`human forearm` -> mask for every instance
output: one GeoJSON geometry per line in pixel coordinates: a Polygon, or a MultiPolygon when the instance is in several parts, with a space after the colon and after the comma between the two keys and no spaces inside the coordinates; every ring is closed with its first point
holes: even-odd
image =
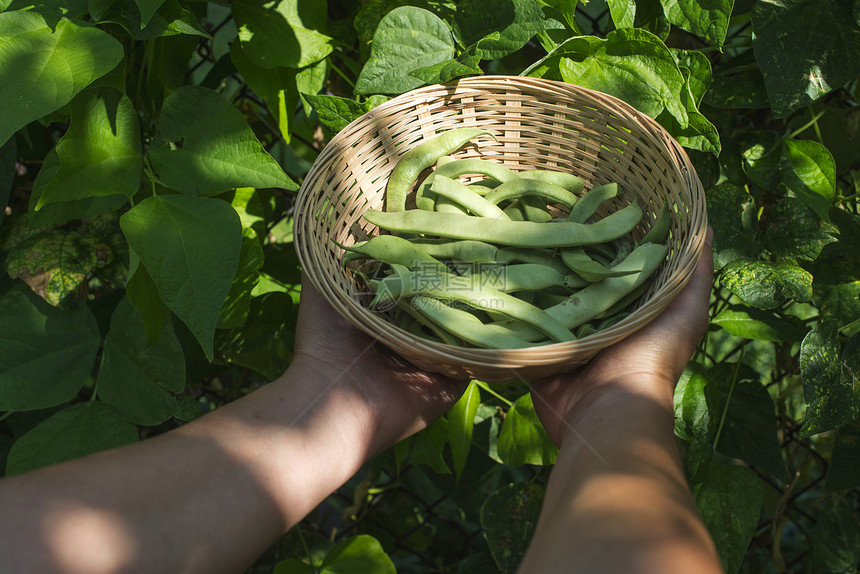
{"type": "MultiPolygon", "coordinates": [[[[550,481],[537,531],[520,571],[526,573],[556,572],[697,573],[705,574],[722,572],[710,539],[699,517],[686,483],[673,432],[670,385],[639,385],[653,390],[639,393],[612,391],[582,403],[567,419],[568,425],[550,481]]],[[[626,388],[622,381],[616,388],[626,388]]]]}
{"type": "Polygon", "coordinates": [[[130,446],[2,481],[0,489],[0,570],[7,572],[66,571],[91,573],[132,570],[138,572],[239,572],[269,544],[357,471],[375,447],[370,441],[376,421],[350,386],[333,381],[300,360],[278,381],[173,432],[130,446]]]}

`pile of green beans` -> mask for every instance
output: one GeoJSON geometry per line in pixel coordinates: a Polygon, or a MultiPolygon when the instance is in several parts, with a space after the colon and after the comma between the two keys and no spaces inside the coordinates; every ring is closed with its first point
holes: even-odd
{"type": "Polygon", "coordinates": [[[602,203],[620,195],[619,185],[612,183],[584,191],[584,180],[568,173],[545,170],[515,172],[488,159],[454,159],[449,155],[475,138],[490,134],[478,128],[453,129],[417,146],[400,158],[387,183],[385,211],[369,210],[363,218],[389,233],[344,248],[343,264],[358,260],[371,260],[373,275],[358,270],[375,296],[370,305],[379,309],[395,309],[400,326],[414,335],[454,345],[498,349],[520,348],[576,340],[617,323],[627,315],[626,309],[645,292],[654,273],[666,257],[670,215],[667,208],[641,240],[634,242],[629,235],[643,219],[643,211],[634,202],[600,219],[593,219],[602,203]],[[409,192],[423,172],[435,164],[435,169],[415,186],[414,207],[408,203],[409,192]],[[460,179],[464,175],[475,181],[465,184],[460,179]]]}

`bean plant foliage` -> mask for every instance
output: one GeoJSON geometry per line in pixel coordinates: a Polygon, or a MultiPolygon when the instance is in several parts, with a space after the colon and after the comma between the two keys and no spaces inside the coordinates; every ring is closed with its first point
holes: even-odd
{"type": "MultiPolygon", "coordinates": [[[[292,240],[292,206],[299,183],[330,136],[381,102],[416,87],[484,73],[519,74],[567,82],[616,95],[661,123],[688,151],[704,184],[714,236],[715,272],[709,332],[676,388],[675,428],[696,502],[728,572],[857,572],[860,567],[860,250],[860,106],[860,8],[856,0],[389,0],[0,0],[0,205],[0,468],[12,475],[156,435],[213,410],[278,376],[290,363],[302,279],[292,240]]],[[[497,387],[475,380],[446,417],[376,459],[254,564],[253,572],[514,572],[531,537],[555,450],[536,417],[526,381],[497,387]]]]}

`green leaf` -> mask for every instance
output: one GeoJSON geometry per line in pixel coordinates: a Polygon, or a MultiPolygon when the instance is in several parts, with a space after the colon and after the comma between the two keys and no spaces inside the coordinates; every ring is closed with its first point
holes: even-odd
{"type": "Polygon", "coordinates": [[[557,448],[547,434],[534,409],[531,394],[527,393],[517,399],[508,411],[500,432],[498,444],[498,453],[501,459],[509,466],[520,466],[524,464],[549,465],[554,464],[557,454],[557,448]]]}
{"type": "Polygon", "coordinates": [[[816,259],[826,244],[836,241],[834,237],[824,231],[817,215],[801,201],[795,198],[782,198],[769,208],[767,221],[762,237],[762,243],[776,256],[786,258],[796,258],[811,261],[816,259]]]}
{"type": "Polygon", "coordinates": [[[713,249],[715,269],[719,270],[728,263],[737,259],[757,256],[759,248],[755,240],[757,230],[757,209],[753,198],[744,187],[729,183],[723,183],[707,191],[706,196],[709,221],[714,231],[713,249]]]}
{"type": "Polygon", "coordinates": [[[478,64],[482,58],[483,51],[475,45],[464,51],[454,59],[444,62],[440,62],[430,66],[413,70],[410,74],[427,84],[446,83],[458,77],[473,75],[479,75],[484,73],[478,64]]]}
{"type": "Polygon", "coordinates": [[[720,49],[725,39],[730,17],[732,12],[733,0],[661,0],[667,19],[671,24],[698,36],[706,40],[720,49]]]}
{"type": "Polygon", "coordinates": [[[424,464],[439,474],[450,474],[451,471],[444,459],[444,447],[449,438],[448,423],[446,419],[440,418],[426,428],[397,445],[397,457],[399,461],[398,468],[409,459],[414,465],[424,464]]]}
{"type": "Polygon", "coordinates": [[[110,248],[98,238],[82,234],[76,231],[66,231],[62,229],[55,229],[36,234],[17,244],[9,251],[5,268],[12,278],[19,278],[29,285],[31,289],[53,306],[61,307],[71,304],[86,288],[87,282],[95,271],[111,262],[113,254],[110,248]]]}
{"type": "Polygon", "coordinates": [[[149,344],[143,321],[128,299],[124,298],[117,306],[111,319],[110,329],[105,338],[103,355],[97,382],[98,395],[106,403],[111,405],[129,421],[135,424],[153,426],[168,420],[172,415],[170,404],[176,401],[173,395],[179,393],[185,388],[185,359],[182,349],[169,321],[164,321],[158,342],[149,344]]]}
{"type": "Polygon", "coordinates": [[[685,370],[676,387],[673,398],[675,422],[674,430],[677,437],[688,443],[684,460],[687,473],[691,478],[698,478],[709,466],[714,454],[714,440],[717,431],[721,401],[717,386],[709,384],[706,371],[702,365],[692,361],[685,370]]]}
{"type": "Polygon", "coordinates": [[[636,6],[636,0],[607,0],[607,4],[609,8],[612,20],[616,28],[628,28],[635,26],[636,6]]]}
{"type": "Polygon", "coordinates": [[[722,310],[717,316],[712,319],[711,323],[724,329],[732,335],[754,340],[775,341],[801,341],[806,334],[804,330],[779,315],[766,311],[743,306],[735,305],[722,310]]]}
{"type": "Polygon", "coordinates": [[[465,466],[471,443],[476,413],[481,401],[480,391],[475,381],[471,381],[464,393],[455,405],[451,407],[447,415],[449,436],[453,459],[455,474],[459,479],[465,466]]]}
{"type": "Polygon", "coordinates": [[[847,498],[831,497],[826,500],[826,505],[818,517],[811,536],[812,566],[814,572],[821,572],[845,574],[852,574],[857,572],[860,567],[860,524],[853,510],[853,505],[847,498]]]}
{"type": "Polygon", "coordinates": [[[524,71],[523,75],[547,77],[557,74],[564,81],[610,94],[620,98],[655,119],[665,110],[676,120],[682,129],[687,127],[689,122],[686,108],[680,99],[686,82],[672,54],[658,37],[642,29],[622,28],[609,33],[605,40],[592,36],[575,37],[565,41],[544,58],[524,71]]]}
{"type": "Polygon", "coordinates": [[[338,132],[350,123],[377,105],[387,100],[386,96],[372,96],[365,101],[361,102],[337,96],[304,94],[305,99],[309,102],[316,113],[320,122],[332,135],[338,132]]]}
{"type": "Polygon", "coordinates": [[[327,3],[319,0],[234,0],[231,11],[239,29],[239,37],[244,52],[253,63],[264,68],[284,67],[291,68],[302,68],[323,60],[332,52],[333,39],[321,32],[326,24],[327,3]]]}
{"type": "Polygon", "coordinates": [[[657,119],[681,145],[687,148],[711,153],[718,157],[721,149],[720,137],[715,126],[703,115],[697,110],[696,97],[691,89],[694,84],[697,90],[701,90],[700,79],[693,80],[690,69],[681,66],[681,71],[684,77],[684,84],[681,94],[681,100],[686,110],[688,121],[687,127],[683,127],[666,111],[660,114],[657,119]]]}
{"type": "Polygon", "coordinates": [[[506,485],[493,492],[484,502],[481,508],[480,519],[491,554],[498,568],[504,573],[512,573],[516,571],[532,539],[539,516],[545,493],[544,487],[528,482],[520,482],[506,485]]]}
{"type": "Polygon", "coordinates": [[[721,284],[748,304],[758,309],[772,309],[790,300],[803,303],[812,299],[812,274],[793,263],[778,263],[738,259],[724,266],[720,275],[721,284]]]}
{"type": "Polygon", "coordinates": [[[829,221],[828,211],[833,203],[835,192],[835,163],[832,156],[826,147],[816,142],[809,140],[785,140],[780,163],[780,170],[782,181],[786,188],[804,202],[824,220],[829,221]]]}
{"type": "Polygon", "coordinates": [[[0,11],[32,10],[38,13],[45,18],[49,26],[53,29],[62,18],[73,19],[84,17],[88,10],[88,4],[87,0],[0,0],[0,11]]]}
{"type": "Polygon", "coordinates": [[[153,17],[165,1],[166,0],[134,0],[139,10],[141,19],[141,28],[147,25],[152,17],[153,17]]]}
{"type": "Polygon", "coordinates": [[[263,148],[239,111],[216,92],[200,87],[185,86],[177,89],[168,96],[161,111],[150,156],[162,183],[169,187],[190,195],[213,195],[236,187],[279,188],[294,190],[298,188],[277,163],[263,148]]]}
{"type": "Polygon", "coordinates": [[[268,380],[274,380],[282,374],[289,364],[292,357],[293,339],[297,315],[297,307],[289,293],[275,291],[251,298],[247,319],[244,325],[238,329],[220,330],[217,339],[217,346],[227,362],[246,367],[259,373],[268,380]]]}
{"type": "Polygon", "coordinates": [[[158,289],[162,300],[188,327],[200,343],[207,358],[212,361],[214,334],[219,315],[236,273],[240,255],[242,231],[238,215],[232,207],[222,200],[178,195],[148,197],[123,215],[120,224],[130,246],[139,257],[158,289]]]}
{"type": "Polygon", "coordinates": [[[238,42],[234,42],[230,51],[230,56],[237,70],[248,85],[256,94],[263,98],[267,108],[277,124],[280,132],[286,143],[290,142],[292,131],[291,126],[294,119],[299,99],[299,91],[296,82],[297,71],[293,68],[278,67],[272,68],[263,68],[253,63],[246,55],[238,42]]]}
{"type": "Polygon", "coordinates": [[[84,384],[91,370],[102,339],[95,318],[87,306],[81,305],[66,311],[57,309],[49,305],[24,286],[19,286],[0,297],[0,315],[3,319],[3,328],[0,332],[0,410],[14,411],[41,409],[61,404],[73,398],[84,384]]]}
{"type": "MultiPolygon", "coordinates": [[[[813,291],[816,305],[819,309],[822,322],[831,319],[837,321],[840,330],[860,320],[860,281],[838,284],[832,284],[820,281],[817,275],[813,285],[813,291]]],[[[854,331],[848,335],[854,335],[854,331]]]]}
{"type": "MultiPolygon", "coordinates": [[[[105,13],[101,20],[105,23],[112,23],[122,27],[134,40],[141,41],[152,40],[158,38],[181,35],[189,35],[210,38],[209,34],[200,26],[197,16],[178,0],[166,0],[150,18],[146,19],[135,0],[119,0],[105,13]]],[[[150,81],[155,80],[151,76],[150,81]]]]}
{"type": "Polygon", "coordinates": [[[130,250],[129,278],[126,287],[126,295],[129,301],[138,312],[147,336],[147,344],[156,343],[162,332],[164,323],[170,315],[170,311],[161,299],[157,286],[147,271],[145,266],[141,265],[137,254],[130,250]]]}
{"type": "Polygon", "coordinates": [[[291,558],[291,559],[284,560],[276,564],[273,571],[273,574],[317,574],[314,568],[298,559],[291,558]]]}
{"type": "Polygon", "coordinates": [[[333,547],[326,555],[321,565],[320,574],[396,574],[395,566],[389,557],[384,551],[378,540],[368,535],[359,535],[342,541],[333,547]]]}
{"type": "Polygon", "coordinates": [[[545,29],[544,15],[539,5],[533,0],[462,0],[457,3],[457,9],[453,22],[453,30],[461,46],[471,46],[480,41],[480,47],[483,53],[481,57],[487,60],[500,59],[519,50],[534,36],[545,29]],[[486,37],[494,32],[498,32],[499,36],[495,39],[486,37]]]}
{"type": "Polygon", "coordinates": [[[807,105],[843,85],[860,73],[860,29],[853,18],[851,0],[770,0],[757,2],[751,13],[754,32],[753,43],[756,59],[762,71],[774,114],[779,118],[789,115],[793,110],[807,105]]]}
{"type": "Polygon", "coordinates": [[[53,415],[25,434],[12,446],[7,463],[7,475],[17,474],[81,457],[98,452],[132,443],[138,441],[138,434],[135,427],[123,419],[121,415],[111,407],[99,401],[89,401],[68,407],[53,415]]]}
{"type": "Polygon", "coordinates": [[[64,201],[46,205],[35,212],[35,207],[38,203],[45,188],[53,179],[60,167],[60,160],[55,148],[48,152],[45,157],[33,185],[33,189],[30,195],[28,217],[31,227],[50,227],[78,219],[85,219],[98,215],[114,211],[120,208],[128,202],[128,198],[124,195],[95,196],[77,200],[64,201]]]}
{"type": "Polygon", "coordinates": [[[28,11],[0,12],[0,146],[17,131],[31,122],[56,111],[71,101],[74,96],[93,81],[110,71],[122,60],[123,50],[119,42],[102,30],[78,21],[60,20],[53,32],[40,14],[28,11]]]}
{"type": "Polygon", "coordinates": [[[836,492],[853,489],[860,487],[860,423],[855,422],[841,428],[837,435],[827,472],[824,489],[826,493],[836,492]]]}
{"type": "Polygon", "coordinates": [[[761,71],[755,63],[755,57],[753,51],[749,50],[722,64],[714,76],[713,81],[705,97],[705,102],[712,107],[727,109],[762,109],[770,107],[766,86],[761,71]]]}
{"type": "Polygon", "coordinates": [[[17,158],[17,147],[14,139],[11,139],[4,144],[0,146],[0,224],[2,224],[5,214],[5,208],[9,201],[16,172],[17,158]]]}
{"type": "Polygon", "coordinates": [[[763,484],[756,474],[748,468],[721,464],[711,464],[703,481],[693,486],[696,505],[713,539],[726,572],[730,574],[737,572],[752,538],[759,520],[763,498],[763,484]]]}
{"type": "Polygon", "coordinates": [[[807,408],[800,433],[801,438],[842,427],[860,416],[860,336],[856,335],[849,340],[840,354],[837,325],[835,321],[825,321],[816,326],[803,340],[800,350],[801,381],[807,408]]]}
{"type": "Polygon", "coordinates": [[[70,129],[58,142],[56,150],[60,163],[58,170],[45,186],[36,205],[36,210],[47,204],[59,201],[78,200],[96,196],[109,196],[119,194],[132,198],[140,186],[142,163],[140,132],[137,113],[128,97],[114,89],[102,89],[84,93],[72,103],[70,129]]]}
{"type": "Polygon", "coordinates": [[[250,228],[244,228],[238,267],[234,280],[224,305],[221,310],[218,324],[218,328],[236,328],[244,324],[248,316],[252,291],[258,282],[259,274],[264,262],[264,255],[260,240],[254,230],[250,228]]]}
{"type": "Polygon", "coordinates": [[[789,482],[781,452],[778,434],[778,425],[774,401],[768,393],[757,373],[745,365],[723,363],[709,370],[707,378],[719,387],[721,402],[718,411],[722,417],[722,428],[716,444],[717,451],[731,458],[739,459],[758,470],[769,474],[784,483],[789,482]]]}
{"type": "Polygon", "coordinates": [[[782,179],[780,167],[784,140],[775,133],[763,131],[751,131],[740,134],[736,139],[743,159],[744,171],[751,181],[765,190],[775,194],[783,192],[779,187],[782,179]]]}
{"type": "Polygon", "coordinates": [[[374,34],[370,58],[362,69],[355,86],[355,94],[399,94],[421,86],[423,81],[410,75],[412,71],[450,60],[454,57],[454,44],[451,32],[445,22],[429,11],[409,6],[405,6],[393,9],[382,18],[374,34]]]}

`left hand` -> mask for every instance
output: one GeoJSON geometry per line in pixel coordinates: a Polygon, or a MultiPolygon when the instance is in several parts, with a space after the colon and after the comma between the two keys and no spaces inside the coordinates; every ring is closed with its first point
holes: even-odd
{"type": "Polygon", "coordinates": [[[354,399],[367,409],[373,419],[376,436],[372,437],[373,451],[378,452],[424,428],[447,411],[458,399],[464,390],[467,382],[454,380],[439,374],[423,371],[397,355],[343,319],[313,287],[309,281],[303,278],[294,361],[320,374],[319,381],[353,392],[354,399]]]}

